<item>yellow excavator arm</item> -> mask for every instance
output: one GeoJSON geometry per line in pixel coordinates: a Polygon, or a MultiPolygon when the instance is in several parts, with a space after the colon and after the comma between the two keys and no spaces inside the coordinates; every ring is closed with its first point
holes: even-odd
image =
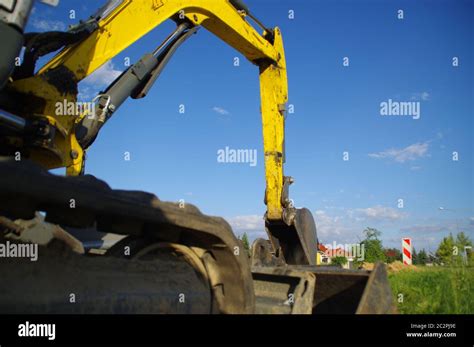
{"type": "MultiPolygon", "coordinates": [[[[77,83],[167,19],[173,19],[178,25],[177,33],[171,35],[167,41],[171,46],[167,48],[162,44],[154,53],[148,55],[131,69],[135,83],[141,83],[134,90],[132,97],[143,97],[162,67],[153,65],[155,61],[166,61],[177,45],[198,27],[203,27],[233,47],[259,68],[266,186],[265,194],[267,231],[275,250],[281,249],[288,263],[314,263],[316,252],[316,231],[313,218],[307,209],[295,209],[290,203],[288,187],[292,182],[291,177],[285,177],[283,173],[285,112],[288,95],[286,65],[282,36],[279,28],[268,29],[261,24],[239,0],[124,0],[106,8],[94,19],[74,27],[76,37],[34,75],[13,79],[5,89],[19,101],[24,100],[22,109],[0,105],[9,112],[26,119],[37,119],[38,115],[55,130],[55,136],[50,138],[50,143],[36,143],[29,148],[29,156],[47,168],[67,167],[67,175],[78,175],[83,172],[85,152],[100,128],[117,106],[107,91],[100,95],[99,102],[100,113],[98,119],[88,120],[84,114],[75,116],[56,114],[55,109],[58,102],[77,102],[77,83]],[[259,33],[249,22],[249,17],[263,28],[263,34],[259,33]],[[81,127],[90,133],[80,135],[77,129],[81,127]]],[[[127,76],[123,76],[122,80],[113,83],[112,89],[130,82],[124,82],[127,76]]]]}
{"type": "MultiPolygon", "coordinates": [[[[236,8],[228,1],[204,0],[126,0],[98,23],[98,29],[82,42],[66,48],[42,68],[37,75],[28,80],[19,81],[17,85],[35,85],[34,80],[40,79],[42,75],[51,70],[62,66],[72,72],[77,82],[88,76],[105,63],[166,20],[176,16],[184,18],[196,26],[202,26],[213,33],[260,67],[261,104],[267,189],[265,198],[268,208],[268,218],[273,219],[281,219],[282,213],[281,195],[283,186],[283,164],[284,122],[285,105],[287,101],[287,84],[285,58],[280,29],[276,28],[271,33],[263,33],[272,36],[273,44],[260,34],[245,20],[246,12],[236,8]]],[[[77,175],[83,170],[82,149],[74,146],[77,153],[73,159],[68,155],[64,155],[65,161],[60,165],[68,167],[68,174],[77,175]]],[[[73,124],[69,118],[63,125],[73,143],[75,134],[72,130],[73,124]]],[[[65,97],[59,90],[57,95],[48,95],[48,100],[54,104],[65,97]]],[[[56,120],[61,123],[61,115],[56,120]]],[[[67,95],[73,99],[76,95],[67,95]]]]}

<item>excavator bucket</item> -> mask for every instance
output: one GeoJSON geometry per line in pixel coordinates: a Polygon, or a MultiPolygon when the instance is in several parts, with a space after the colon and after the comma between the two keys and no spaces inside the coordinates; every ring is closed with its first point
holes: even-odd
{"type": "Polygon", "coordinates": [[[300,209],[295,209],[289,213],[292,213],[291,221],[291,225],[288,225],[283,222],[273,222],[266,219],[266,231],[273,247],[276,251],[278,257],[282,257],[287,264],[296,265],[314,265],[316,260],[317,244],[317,233],[314,219],[310,211],[305,208],[300,209]],[[278,254],[280,250],[282,254],[278,254]]]}
{"type": "Polygon", "coordinates": [[[396,312],[392,300],[392,295],[384,264],[378,262],[372,271],[364,270],[351,270],[330,266],[300,265],[285,265],[283,259],[275,257],[270,243],[262,239],[257,239],[252,246],[252,275],[255,294],[256,313],[311,314],[387,314],[396,312]]]}
{"type": "Polygon", "coordinates": [[[272,313],[291,314],[388,314],[396,312],[392,300],[391,290],[387,279],[387,275],[383,264],[378,264],[373,271],[359,270],[348,270],[335,268],[314,266],[262,267],[253,267],[252,271],[255,293],[256,313],[268,314],[272,313]]]}

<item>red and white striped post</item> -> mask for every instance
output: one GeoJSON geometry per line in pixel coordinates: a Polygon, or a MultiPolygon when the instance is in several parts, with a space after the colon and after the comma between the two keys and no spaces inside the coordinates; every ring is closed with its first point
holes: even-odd
{"type": "Polygon", "coordinates": [[[411,238],[403,238],[402,241],[402,248],[403,260],[403,264],[408,265],[412,265],[412,245],[411,238]]]}

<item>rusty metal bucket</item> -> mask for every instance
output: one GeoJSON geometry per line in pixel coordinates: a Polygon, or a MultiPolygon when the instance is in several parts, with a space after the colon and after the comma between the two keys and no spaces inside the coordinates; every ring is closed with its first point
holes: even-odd
{"type": "Polygon", "coordinates": [[[372,271],[364,270],[348,270],[332,266],[296,265],[286,265],[283,261],[272,254],[271,244],[267,241],[259,239],[252,246],[252,274],[256,305],[256,313],[273,313],[338,314],[379,314],[396,313],[392,300],[392,294],[384,264],[378,262],[372,271]]]}

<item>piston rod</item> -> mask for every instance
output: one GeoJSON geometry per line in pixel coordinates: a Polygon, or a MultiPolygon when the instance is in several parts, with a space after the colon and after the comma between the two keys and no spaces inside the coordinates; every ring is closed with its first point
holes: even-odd
{"type": "Polygon", "coordinates": [[[18,116],[12,114],[3,110],[0,110],[0,123],[1,123],[19,131],[23,131],[25,129],[26,125],[26,120],[18,116]]]}

